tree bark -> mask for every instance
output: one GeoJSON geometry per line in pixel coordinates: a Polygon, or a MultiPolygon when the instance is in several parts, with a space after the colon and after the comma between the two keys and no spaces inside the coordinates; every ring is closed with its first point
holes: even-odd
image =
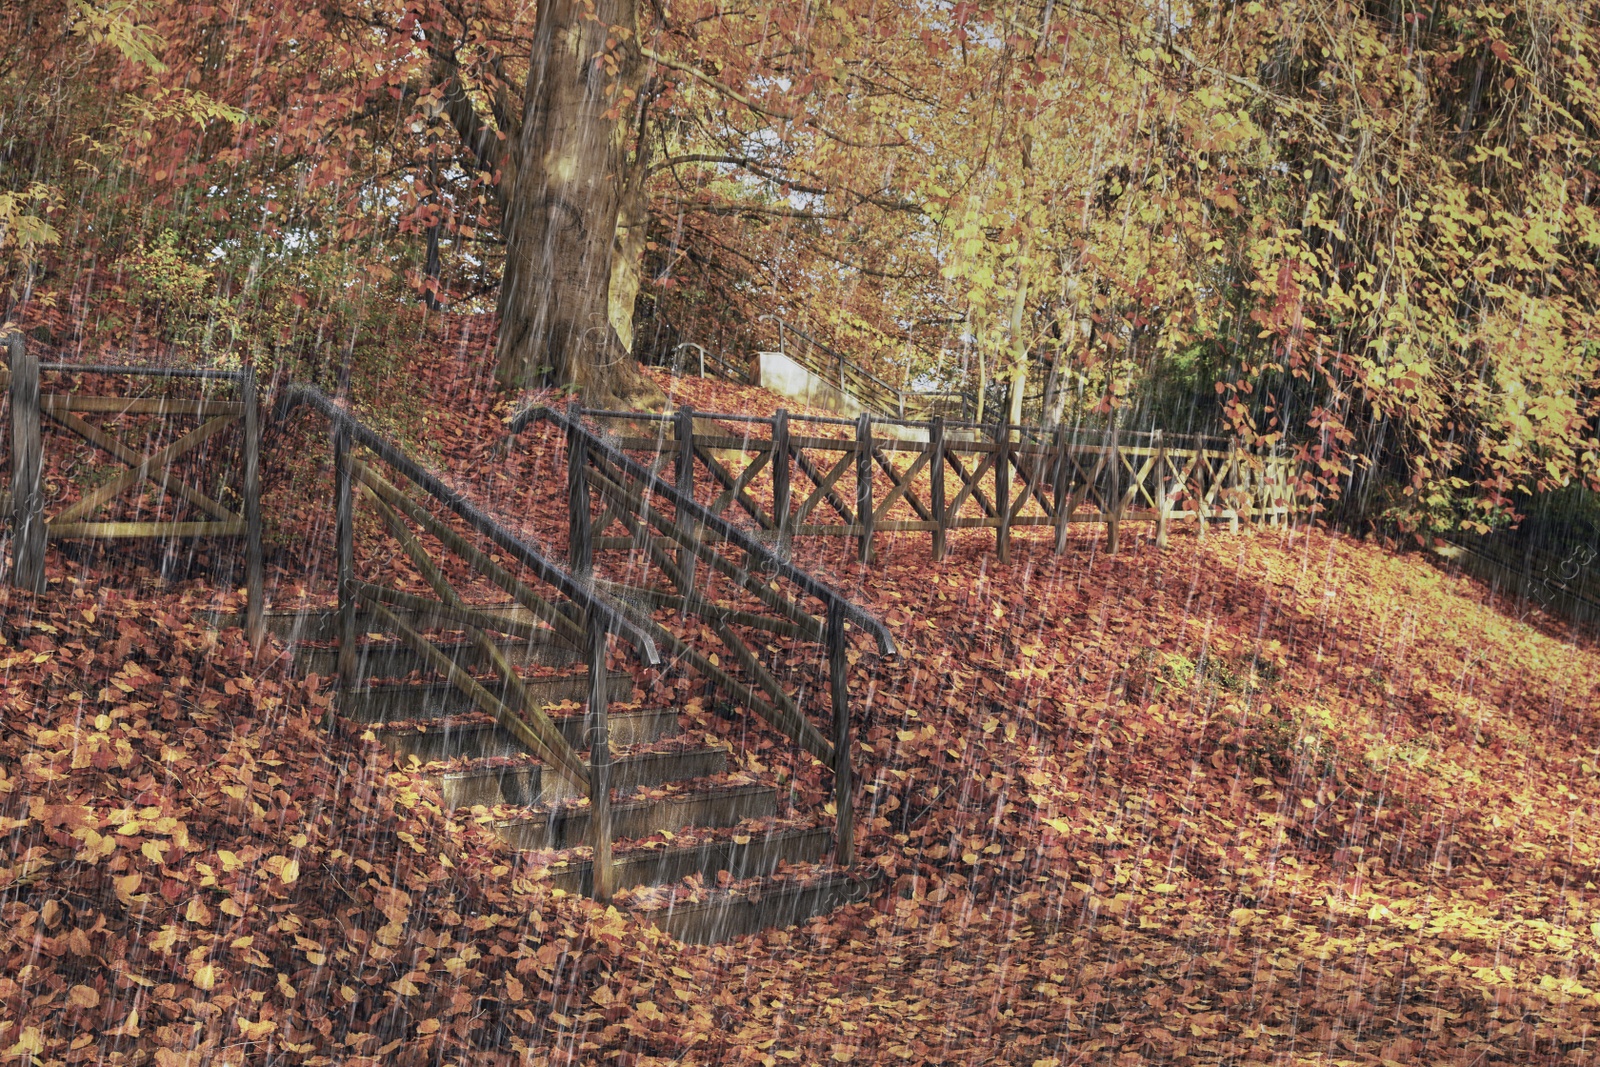
{"type": "Polygon", "coordinates": [[[590,403],[631,403],[660,396],[658,389],[642,374],[613,325],[609,314],[611,274],[619,211],[626,187],[626,138],[627,90],[639,90],[643,65],[631,32],[636,24],[635,0],[596,0],[591,7],[580,0],[543,0],[538,13],[520,133],[510,151],[516,160],[505,176],[514,183],[505,193],[506,268],[499,296],[500,328],[495,377],[507,386],[522,387],[552,382],[577,389],[590,403]],[[614,35],[615,48],[605,48],[614,26],[631,31],[614,35]]]}

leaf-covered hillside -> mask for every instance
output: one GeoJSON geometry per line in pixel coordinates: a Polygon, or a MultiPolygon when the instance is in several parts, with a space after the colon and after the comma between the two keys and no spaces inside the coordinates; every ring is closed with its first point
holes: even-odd
{"type": "MultiPolygon", "coordinates": [[[[889,662],[863,652],[852,675],[862,693],[862,854],[884,874],[872,898],[802,928],[708,949],[680,946],[623,914],[551,892],[489,832],[490,811],[443,813],[432,788],[353,731],[322,733],[327,685],[284,681],[270,654],[252,661],[235,630],[214,638],[199,627],[210,589],[156,590],[108,572],[93,582],[59,568],[45,600],[5,602],[0,798],[8,844],[0,878],[0,1052],[45,1063],[898,1063],[1585,1062],[1597,988],[1595,648],[1487,601],[1486,589],[1425,561],[1329,533],[1264,529],[1199,540],[1181,529],[1165,554],[1138,540],[1113,559],[1085,532],[1059,560],[1040,542],[1000,567],[980,534],[958,536],[951,559],[934,565],[921,538],[886,539],[874,569],[841,563],[837,542],[808,549],[815,563],[890,621],[903,653],[889,662]]],[[[691,698],[685,714],[709,730],[719,721],[691,698]]]]}

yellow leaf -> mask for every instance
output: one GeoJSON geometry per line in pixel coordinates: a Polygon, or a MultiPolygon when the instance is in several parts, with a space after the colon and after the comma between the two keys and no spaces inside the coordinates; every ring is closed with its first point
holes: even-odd
{"type": "Polygon", "coordinates": [[[100,998],[98,992],[91,986],[80,984],[72,987],[69,993],[69,1002],[73,1005],[80,1008],[94,1008],[99,1004],[100,998]]]}
{"type": "Polygon", "coordinates": [[[40,1030],[35,1027],[25,1027],[19,1036],[18,1042],[7,1050],[6,1056],[18,1056],[26,1054],[37,1054],[43,1051],[43,1039],[40,1030]]]}
{"type": "Polygon", "coordinates": [[[274,1022],[269,1019],[254,1021],[239,1017],[236,1022],[245,1039],[251,1041],[260,1041],[269,1036],[274,1030],[274,1022]]]}
{"type": "Polygon", "coordinates": [[[1161,894],[1169,894],[1175,892],[1178,888],[1175,884],[1169,883],[1158,883],[1153,888],[1154,892],[1161,894]]]}
{"type": "Polygon", "coordinates": [[[1060,833],[1065,834],[1070,833],[1072,828],[1068,820],[1060,818],[1048,818],[1044,820],[1046,825],[1060,833]]]}
{"type": "Polygon", "coordinates": [[[185,918],[187,922],[203,925],[209,925],[214,917],[210,909],[199,896],[190,899],[185,911],[185,918]]]}
{"type": "Polygon", "coordinates": [[[196,969],[192,978],[194,986],[204,991],[209,991],[215,988],[217,977],[215,965],[206,964],[196,969]]]}
{"type": "Polygon", "coordinates": [[[297,860],[291,859],[284,863],[279,873],[280,880],[286,885],[291,884],[299,878],[300,874],[300,868],[297,860]]]}
{"type": "Polygon", "coordinates": [[[420,993],[419,987],[413,982],[405,977],[390,984],[390,988],[399,995],[407,997],[416,995],[420,993]]]}
{"type": "Polygon", "coordinates": [[[428,1019],[420,1022],[417,1027],[417,1033],[421,1036],[431,1035],[439,1031],[441,1025],[438,1019],[428,1019]]]}

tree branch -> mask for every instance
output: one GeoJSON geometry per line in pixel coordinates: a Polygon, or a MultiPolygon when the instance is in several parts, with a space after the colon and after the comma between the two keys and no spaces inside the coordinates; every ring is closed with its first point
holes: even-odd
{"type": "Polygon", "coordinates": [[[804,117],[803,113],[780,110],[760,103],[719,81],[692,64],[667,58],[641,45],[639,50],[642,57],[659,65],[687,74],[726,97],[755,112],[780,121],[794,122],[798,121],[817,130],[828,138],[848,147],[865,148],[881,148],[904,147],[909,143],[902,139],[890,141],[872,142],[856,140],[825,126],[813,119],[804,117]]]}

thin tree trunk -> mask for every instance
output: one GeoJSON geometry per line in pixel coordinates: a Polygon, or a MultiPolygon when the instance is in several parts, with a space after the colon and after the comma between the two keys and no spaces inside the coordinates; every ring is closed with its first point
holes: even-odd
{"type": "Polygon", "coordinates": [[[642,136],[629,170],[619,209],[609,284],[608,318],[624,350],[633,353],[634,332],[633,321],[635,306],[642,279],[642,268],[649,223],[649,202],[645,184],[649,160],[646,142],[642,136]]]}

